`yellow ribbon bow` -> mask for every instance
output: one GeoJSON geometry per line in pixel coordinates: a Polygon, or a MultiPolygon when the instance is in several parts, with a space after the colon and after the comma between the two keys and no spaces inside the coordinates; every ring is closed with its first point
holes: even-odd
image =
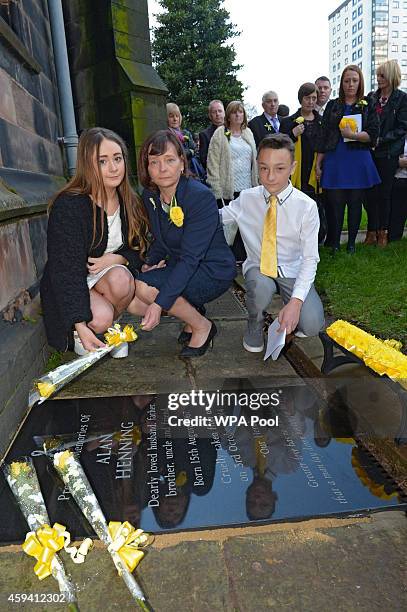
{"type": "Polygon", "coordinates": [[[138,337],[132,325],[127,325],[121,330],[120,324],[116,323],[113,327],[109,328],[105,335],[106,344],[109,346],[117,346],[124,342],[130,342],[135,341],[138,337]]]}
{"type": "Polygon", "coordinates": [[[108,548],[109,552],[116,551],[131,573],[133,571],[144,556],[144,552],[138,549],[140,546],[146,543],[149,537],[142,529],[136,529],[127,521],[122,523],[117,521],[110,521],[108,528],[112,541],[108,548]]]}
{"type": "Polygon", "coordinates": [[[23,550],[29,555],[37,559],[37,563],[34,567],[34,571],[40,581],[52,574],[52,561],[57,551],[61,550],[64,546],[64,536],[62,535],[65,531],[66,527],[56,522],[52,528],[49,525],[45,524],[35,532],[31,532],[27,533],[25,542],[22,545],[23,550]]]}

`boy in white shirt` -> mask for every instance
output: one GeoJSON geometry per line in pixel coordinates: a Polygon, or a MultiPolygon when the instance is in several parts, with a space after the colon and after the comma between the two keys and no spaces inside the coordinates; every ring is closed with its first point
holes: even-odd
{"type": "Polygon", "coordinates": [[[275,292],[279,292],[285,304],[279,313],[280,330],[286,329],[287,334],[296,331],[298,335],[314,336],[324,327],[324,316],[322,304],[313,284],[319,259],[318,250],[319,217],[316,203],[309,197],[291,185],[290,176],[294,169],[294,144],[286,134],[274,134],[264,138],[259,144],[257,157],[260,186],[242,191],[239,197],[221,210],[223,225],[237,223],[247,252],[247,258],[243,265],[246,288],[246,304],[249,314],[248,325],[243,340],[243,347],[250,352],[261,352],[264,348],[263,327],[265,310],[270,303],[275,292]]]}

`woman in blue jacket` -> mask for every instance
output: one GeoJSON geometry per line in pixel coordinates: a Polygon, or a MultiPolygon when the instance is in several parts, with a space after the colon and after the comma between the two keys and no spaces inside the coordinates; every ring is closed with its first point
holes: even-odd
{"type": "Polygon", "coordinates": [[[222,295],[230,286],[236,274],[235,259],[225,240],[215,198],[210,190],[195,179],[186,177],[187,162],[181,143],[171,131],[163,130],[152,134],[144,143],[139,154],[138,173],[139,179],[144,188],[142,199],[149,218],[151,231],[154,240],[147,254],[146,261],[136,282],[136,295],[128,310],[142,316],[143,330],[150,331],[159,324],[163,308],[186,324],[178,341],[186,344],[180,354],[185,357],[200,356],[204,354],[217,332],[216,325],[204,316],[204,305],[222,295]]]}

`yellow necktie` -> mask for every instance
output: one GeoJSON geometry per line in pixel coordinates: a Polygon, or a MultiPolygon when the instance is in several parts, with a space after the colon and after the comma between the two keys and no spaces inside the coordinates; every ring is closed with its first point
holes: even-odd
{"type": "Polygon", "coordinates": [[[261,250],[260,269],[262,274],[275,278],[278,276],[277,267],[277,196],[269,196],[268,201],[269,207],[265,216],[261,250]]]}

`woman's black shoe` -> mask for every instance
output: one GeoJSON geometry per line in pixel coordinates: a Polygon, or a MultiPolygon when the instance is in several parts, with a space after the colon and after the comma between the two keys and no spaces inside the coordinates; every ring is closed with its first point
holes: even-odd
{"type": "Polygon", "coordinates": [[[217,333],[217,329],[215,323],[211,321],[211,327],[207,338],[203,345],[199,347],[192,347],[186,346],[181,350],[180,357],[198,357],[203,356],[206,352],[210,345],[213,345],[213,339],[217,333]]]}
{"type": "Polygon", "coordinates": [[[184,344],[190,341],[192,334],[191,332],[187,332],[183,330],[178,337],[177,342],[180,344],[184,344]]]}
{"type": "Polygon", "coordinates": [[[353,244],[347,246],[347,253],[351,254],[355,254],[355,245],[351,245],[353,244]]]}

